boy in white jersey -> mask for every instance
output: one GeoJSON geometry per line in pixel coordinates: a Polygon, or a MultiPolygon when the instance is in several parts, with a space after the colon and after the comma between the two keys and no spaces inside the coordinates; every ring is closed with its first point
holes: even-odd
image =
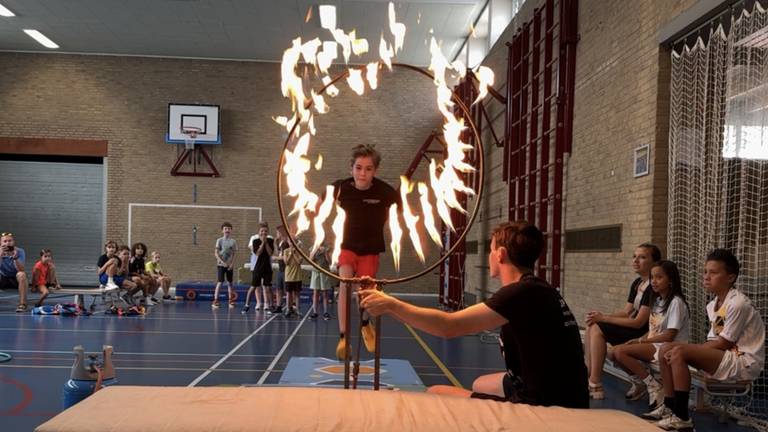
{"type": "Polygon", "coordinates": [[[764,346],[765,336],[765,327],[759,313],[744,294],[733,288],[740,271],[740,263],[730,251],[723,249],[716,249],[707,256],[704,277],[704,288],[716,297],[706,306],[711,328],[704,344],[690,344],[670,343],[663,345],[658,356],[664,388],[664,404],[644,417],[661,420],[655,424],[666,430],[692,429],[693,425],[688,413],[688,405],[691,378],[688,366],[692,366],[703,371],[712,378],[719,381],[740,381],[756,379],[763,370],[765,354],[764,346]]]}

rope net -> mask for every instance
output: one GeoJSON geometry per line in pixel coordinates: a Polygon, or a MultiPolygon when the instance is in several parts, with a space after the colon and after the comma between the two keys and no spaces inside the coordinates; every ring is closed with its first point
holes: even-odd
{"type": "MultiPolygon", "coordinates": [[[[707,43],[699,39],[695,45],[672,54],[669,173],[669,257],[679,265],[683,284],[692,312],[691,330],[692,342],[704,342],[709,326],[704,307],[711,298],[702,287],[704,260],[708,252],[717,247],[729,248],[739,259],[743,268],[736,286],[749,297],[767,323],[768,298],[768,15],[756,1],[754,10],[734,15],[727,33],[722,26],[713,28],[707,43]]],[[[766,381],[764,372],[753,384],[751,395],[728,403],[718,400],[712,402],[763,431],[768,431],[768,403],[766,399],[766,381]]]]}

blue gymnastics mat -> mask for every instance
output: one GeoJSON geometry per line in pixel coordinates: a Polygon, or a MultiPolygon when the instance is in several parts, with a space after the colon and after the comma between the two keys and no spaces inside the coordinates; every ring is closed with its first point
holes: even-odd
{"type": "MultiPolygon", "coordinates": [[[[319,357],[292,357],[285,368],[279,381],[279,385],[293,386],[320,387],[343,387],[344,364],[335,360],[319,357]]],[[[401,359],[381,359],[381,369],[380,384],[382,389],[413,391],[417,392],[425,390],[425,386],[409,362],[401,359]]],[[[358,388],[373,388],[374,360],[360,361],[360,372],[358,382],[358,388]]]]}

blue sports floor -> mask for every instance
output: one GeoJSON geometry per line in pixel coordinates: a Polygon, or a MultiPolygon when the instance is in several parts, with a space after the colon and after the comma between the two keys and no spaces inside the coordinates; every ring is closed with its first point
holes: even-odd
{"type": "MultiPolygon", "coordinates": [[[[273,317],[261,312],[240,313],[240,308],[211,310],[210,303],[185,301],[155,306],[144,317],[118,317],[100,313],[87,317],[38,316],[14,313],[17,296],[0,291],[0,350],[14,355],[10,362],[0,364],[0,432],[29,431],[61,411],[61,388],[68,379],[73,361],[72,347],[81,344],[89,351],[100,351],[103,344],[113,345],[115,353],[113,358],[119,384],[132,385],[208,386],[227,385],[277,384],[284,368],[292,356],[333,358],[338,335],[337,320],[305,320],[308,305],[302,305],[304,315],[297,318],[273,317]]],[[[385,357],[408,360],[425,385],[461,383],[467,389],[477,375],[501,371],[502,362],[498,346],[491,337],[470,336],[447,340],[416,332],[391,319],[385,319],[382,328],[382,351],[385,357]]],[[[643,402],[624,402],[625,383],[609,376],[605,380],[607,400],[593,403],[594,407],[621,409],[635,413],[644,412],[643,402]]],[[[750,430],[731,423],[720,425],[712,415],[695,414],[696,431],[735,431],[750,430]]],[[[434,306],[436,300],[430,297],[409,298],[418,304],[434,306]]],[[[162,400],[145,402],[162,404],[162,400]]]]}

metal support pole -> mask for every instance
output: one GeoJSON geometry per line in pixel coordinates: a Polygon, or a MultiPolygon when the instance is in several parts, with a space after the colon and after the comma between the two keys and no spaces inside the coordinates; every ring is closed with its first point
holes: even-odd
{"type": "Polygon", "coordinates": [[[350,283],[346,284],[347,293],[344,307],[346,312],[345,314],[347,318],[344,328],[345,351],[344,368],[344,389],[350,389],[350,362],[351,358],[350,353],[351,352],[350,348],[351,316],[351,306],[352,288],[350,283]]]}
{"type": "Polygon", "coordinates": [[[373,387],[375,391],[378,391],[380,387],[380,375],[381,353],[381,322],[383,315],[374,319],[375,321],[375,343],[374,366],[374,382],[373,387]]]}

